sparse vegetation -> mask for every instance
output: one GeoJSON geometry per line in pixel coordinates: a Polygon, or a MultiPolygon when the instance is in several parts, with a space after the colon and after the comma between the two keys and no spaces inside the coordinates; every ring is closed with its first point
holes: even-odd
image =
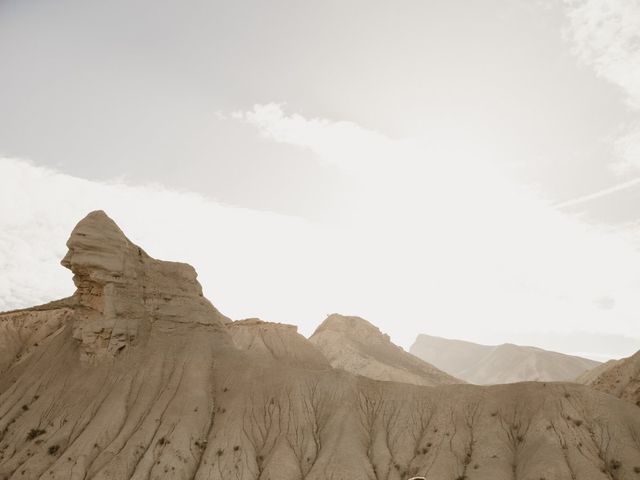
{"type": "Polygon", "coordinates": [[[35,428],[33,428],[28,432],[27,436],[27,440],[31,441],[40,436],[46,433],[46,430],[35,428]]]}

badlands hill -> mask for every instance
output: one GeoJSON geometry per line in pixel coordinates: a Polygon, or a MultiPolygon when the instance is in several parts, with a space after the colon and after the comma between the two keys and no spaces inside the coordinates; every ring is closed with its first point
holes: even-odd
{"type": "Polygon", "coordinates": [[[589,385],[597,390],[605,392],[628,401],[640,407],[640,351],[630,357],[619,360],[612,360],[589,371],[578,377],[577,382],[589,385]]]}
{"type": "Polygon", "coordinates": [[[376,380],[401,382],[429,386],[464,383],[405,351],[400,347],[392,343],[388,335],[384,334],[376,327],[360,317],[332,314],[319,326],[309,340],[323,353],[333,367],[376,380]]]}
{"type": "Polygon", "coordinates": [[[410,352],[427,362],[456,377],[471,383],[482,385],[512,383],[526,381],[572,381],[581,374],[599,365],[599,362],[583,358],[545,350],[534,347],[506,344],[490,346],[420,334],[410,349],[410,352]]]}
{"type": "Polygon", "coordinates": [[[2,368],[0,375],[0,479],[103,480],[177,479],[212,480],[403,480],[415,474],[434,479],[512,480],[635,479],[640,476],[640,418],[634,405],[580,384],[526,383],[488,387],[458,384],[435,387],[376,381],[330,367],[299,338],[290,328],[259,323],[231,323],[203,297],[194,269],[184,264],[154,260],[133,244],[103,212],[93,212],[78,224],[68,241],[69,253],[62,263],[73,271],[77,290],[72,297],[36,308],[1,314],[2,368]]]}

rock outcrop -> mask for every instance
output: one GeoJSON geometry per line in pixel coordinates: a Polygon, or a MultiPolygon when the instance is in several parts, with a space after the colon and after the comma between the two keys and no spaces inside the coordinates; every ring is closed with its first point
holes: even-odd
{"type": "Polygon", "coordinates": [[[0,344],[12,346],[3,356],[4,371],[0,372],[0,480],[157,480],[161,479],[194,480],[404,480],[416,474],[430,479],[633,480],[640,473],[640,418],[634,405],[582,385],[531,383],[485,387],[458,384],[433,387],[377,381],[327,366],[316,353],[295,357],[306,344],[290,327],[264,325],[254,320],[231,324],[202,297],[191,267],[153,260],[128,241],[103,213],[94,213],[74,231],[65,263],[75,271],[78,290],[71,298],[41,307],[0,314],[0,344]]]}
{"type": "Polygon", "coordinates": [[[600,364],[592,360],[533,347],[508,344],[490,346],[420,334],[410,349],[411,353],[450,374],[471,383],[482,385],[513,383],[525,381],[572,381],[579,375],[600,364]]]}
{"type": "Polygon", "coordinates": [[[360,317],[331,314],[316,330],[309,340],[324,354],[333,367],[376,380],[393,381],[430,386],[463,383],[459,380],[439,370],[433,366],[406,352],[400,347],[392,343],[389,336],[383,333],[376,327],[360,317]]]}
{"type": "Polygon", "coordinates": [[[297,332],[297,326],[279,323],[265,322],[256,318],[234,321],[227,326],[236,347],[255,355],[262,360],[266,358],[311,368],[330,368],[329,362],[319,350],[308,340],[297,332]]]}
{"type": "Polygon", "coordinates": [[[618,360],[612,360],[593,369],[578,377],[577,382],[589,385],[593,388],[600,391],[605,392],[630,402],[640,408],[640,351],[629,357],[618,360]]]}
{"type": "Polygon", "coordinates": [[[71,299],[81,319],[74,322],[73,336],[81,342],[83,358],[88,359],[105,355],[110,356],[116,355],[129,345],[141,340],[153,323],[196,323],[221,328],[226,319],[204,297],[194,268],[187,264],[155,260],[128,239],[116,224],[103,211],[94,211],[77,224],[67,243],[69,251],[61,263],[73,272],[73,280],[77,290],[71,299]]]}

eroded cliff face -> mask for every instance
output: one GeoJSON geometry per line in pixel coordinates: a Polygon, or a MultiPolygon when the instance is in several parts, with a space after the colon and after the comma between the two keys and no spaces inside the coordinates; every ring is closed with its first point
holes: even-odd
{"type": "Polygon", "coordinates": [[[67,243],[69,251],[61,263],[73,272],[73,280],[77,289],[71,300],[76,309],[78,319],[73,323],[73,336],[81,342],[83,358],[88,359],[103,356],[114,356],[130,345],[142,340],[153,324],[182,323],[197,323],[220,328],[226,320],[203,296],[195,269],[187,264],[155,260],[128,239],[116,224],[101,210],[89,214],[74,229],[67,243]]]}
{"type": "Polygon", "coordinates": [[[291,327],[251,320],[230,324],[202,296],[191,267],[153,260],[132,244],[103,213],[94,213],[81,222],[69,241],[70,253],[63,262],[73,270],[78,291],[70,298],[37,308],[0,314],[0,341],[13,349],[3,357],[4,371],[0,373],[0,479],[103,480],[177,479],[182,480],[405,480],[415,474],[431,479],[520,480],[634,480],[640,473],[640,417],[635,406],[582,385],[531,383],[486,387],[455,385],[428,387],[369,379],[330,367],[291,327]]]}

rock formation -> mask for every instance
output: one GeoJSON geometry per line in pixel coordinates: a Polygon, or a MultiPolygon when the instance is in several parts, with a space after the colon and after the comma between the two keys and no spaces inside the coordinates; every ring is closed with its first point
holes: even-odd
{"type": "Polygon", "coordinates": [[[485,385],[511,383],[526,381],[573,381],[579,375],[597,366],[599,362],[583,358],[545,350],[534,347],[505,344],[494,346],[482,345],[464,341],[449,339],[420,334],[410,349],[411,353],[456,377],[474,384],[485,385]]]}
{"type": "Polygon", "coordinates": [[[578,377],[577,382],[589,385],[599,391],[605,392],[628,401],[640,407],[640,351],[629,357],[618,360],[612,360],[593,369],[578,377]]]}
{"type": "Polygon", "coordinates": [[[278,323],[266,322],[253,318],[233,322],[228,325],[229,331],[236,347],[240,349],[251,353],[260,359],[266,358],[306,367],[325,369],[330,368],[330,364],[323,354],[308,340],[297,332],[297,326],[278,323]]]}
{"type": "Polygon", "coordinates": [[[332,314],[319,326],[309,340],[323,353],[333,367],[376,380],[401,382],[429,386],[464,383],[405,351],[400,347],[392,343],[388,335],[384,334],[376,327],[360,317],[332,314]]]}
{"type": "Polygon", "coordinates": [[[255,321],[230,323],[201,294],[193,269],[185,265],[156,261],[128,241],[112,221],[99,211],[82,220],[69,239],[70,252],[63,263],[74,271],[78,291],[68,299],[24,311],[0,314],[0,333],[3,351],[0,379],[0,479],[101,480],[179,479],[184,480],[403,480],[415,474],[431,479],[614,480],[638,479],[640,469],[640,418],[634,405],[579,384],[531,383],[485,387],[458,384],[433,387],[377,381],[329,367],[316,353],[298,356],[307,343],[288,327],[264,325],[255,321]]]}

